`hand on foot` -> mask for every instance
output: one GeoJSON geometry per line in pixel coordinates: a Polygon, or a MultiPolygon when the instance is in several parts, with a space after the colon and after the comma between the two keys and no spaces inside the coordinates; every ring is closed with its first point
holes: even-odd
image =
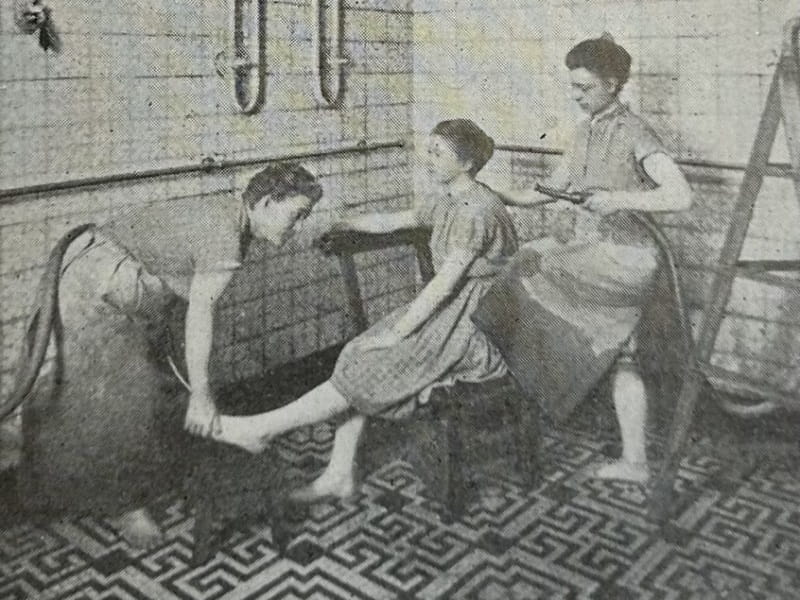
{"type": "Polygon", "coordinates": [[[600,463],[591,468],[589,474],[590,478],[606,480],[614,480],[625,481],[635,483],[645,483],[649,480],[650,474],[649,467],[646,462],[635,462],[619,459],[619,460],[600,463]]]}
{"type": "Polygon", "coordinates": [[[118,530],[118,534],[131,546],[138,549],[151,549],[163,541],[163,532],[154,520],[147,509],[142,508],[124,514],[116,520],[116,526],[118,530]]]}
{"type": "Polygon", "coordinates": [[[272,439],[271,436],[261,434],[248,425],[246,421],[246,417],[232,417],[223,415],[219,415],[212,428],[211,436],[214,440],[234,445],[253,454],[258,454],[264,451],[270,444],[272,439]]]}
{"type": "Polygon", "coordinates": [[[211,436],[219,430],[218,424],[219,418],[214,400],[207,394],[193,393],[190,397],[184,423],[184,429],[191,434],[203,437],[211,436]]]}

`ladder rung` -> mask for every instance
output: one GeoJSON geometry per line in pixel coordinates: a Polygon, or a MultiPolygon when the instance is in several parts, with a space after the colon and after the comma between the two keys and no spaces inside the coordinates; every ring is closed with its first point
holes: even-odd
{"type": "Polygon", "coordinates": [[[751,272],[778,271],[800,271],[800,260],[738,260],[737,267],[741,269],[745,269],[751,272]]]}
{"type": "Polygon", "coordinates": [[[762,171],[764,176],[778,178],[783,178],[793,180],[800,180],[800,171],[793,170],[789,164],[777,163],[769,163],[762,171]]]}
{"type": "MultiPolygon", "coordinates": [[[[800,278],[779,275],[768,272],[753,270],[746,267],[726,269],[735,272],[735,277],[747,279],[764,283],[770,285],[787,289],[793,289],[800,290],[800,278]]],[[[692,270],[712,273],[718,276],[725,276],[726,270],[722,265],[709,265],[695,264],[687,267],[692,270]]]]}

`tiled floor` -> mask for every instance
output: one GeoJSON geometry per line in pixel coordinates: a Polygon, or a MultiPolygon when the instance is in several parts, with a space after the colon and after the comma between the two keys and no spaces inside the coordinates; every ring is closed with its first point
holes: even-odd
{"type": "MultiPolygon", "coordinates": [[[[800,468],[769,460],[739,478],[720,475],[719,463],[702,443],[682,465],[677,519],[662,533],[646,517],[646,490],[632,485],[587,480],[581,471],[614,443],[612,435],[598,437],[594,427],[582,426],[547,434],[547,465],[543,483],[531,492],[522,491],[513,472],[498,460],[483,465],[479,471],[480,497],[463,520],[447,525],[438,520],[437,506],[420,493],[422,484],[405,462],[392,461],[368,478],[359,497],[349,502],[316,506],[284,556],[276,554],[268,527],[257,524],[245,525],[224,540],[220,551],[203,567],[191,567],[191,516],[182,500],[168,501],[158,514],[167,531],[167,542],[152,552],[134,552],[117,539],[107,523],[93,519],[65,520],[38,526],[25,522],[10,524],[0,535],[0,598],[253,598],[419,598],[522,599],[545,598],[650,599],[706,599],[797,598],[800,587],[800,468]]],[[[294,465],[317,465],[324,459],[332,436],[329,425],[296,432],[279,443],[282,456],[294,465]]]]}
{"type": "MultiPolygon", "coordinates": [[[[641,487],[586,480],[580,470],[600,456],[608,440],[592,439],[580,430],[549,435],[545,446],[550,462],[542,486],[525,494],[502,463],[487,464],[481,471],[481,497],[464,520],[446,526],[438,519],[436,507],[420,493],[421,485],[406,463],[394,461],[369,477],[359,497],[348,503],[316,506],[284,557],[276,555],[268,528],[255,524],[234,532],[210,562],[198,568],[190,567],[192,518],[178,499],[158,512],[169,540],[152,552],[135,552],[118,540],[107,523],[92,519],[64,520],[38,527],[22,521],[0,533],[0,598],[477,598],[483,599],[582,598],[635,599],[658,598],[796,598],[800,584],[800,477],[776,465],[763,465],[742,480],[718,476],[718,463],[701,453],[684,461],[681,473],[682,502],[673,525],[662,535],[646,517],[646,495],[641,487]]],[[[330,427],[321,426],[312,431],[300,431],[282,442],[281,452],[289,461],[307,463],[323,459],[331,437],[330,427]]]]}

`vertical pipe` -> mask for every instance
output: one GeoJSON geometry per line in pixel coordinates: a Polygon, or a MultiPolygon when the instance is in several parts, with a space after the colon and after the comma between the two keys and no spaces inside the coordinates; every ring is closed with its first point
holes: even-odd
{"type": "Polygon", "coordinates": [[[343,73],[343,66],[347,61],[343,56],[343,23],[344,9],[342,0],[312,0],[312,9],[315,25],[313,29],[312,40],[313,48],[312,53],[315,66],[316,82],[314,88],[316,100],[322,106],[329,108],[336,108],[341,102],[344,90],[343,73]]]}
{"type": "Polygon", "coordinates": [[[266,82],[266,0],[233,0],[232,24],[234,56],[232,66],[234,74],[234,100],[243,114],[254,114],[264,102],[266,82]]]}

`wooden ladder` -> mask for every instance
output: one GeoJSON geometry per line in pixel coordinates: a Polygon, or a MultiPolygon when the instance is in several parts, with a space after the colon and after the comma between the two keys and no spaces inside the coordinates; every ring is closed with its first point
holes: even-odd
{"type": "Polygon", "coordinates": [[[728,386],[760,399],[764,409],[800,409],[800,403],[797,398],[779,390],[762,388],[746,382],[735,374],[711,365],[710,360],[736,277],[746,277],[779,284],[783,279],[775,272],[800,271],[800,260],[785,261],[769,260],[744,260],[740,258],[756,201],[766,175],[791,177],[800,203],[800,49],[800,17],[786,22],[781,56],[775,71],[735,205],[733,215],[714,275],[710,294],[704,309],[702,323],[693,354],[689,360],[669,434],[664,462],[656,481],[651,504],[651,515],[661,522],[667,521],[674,498],[674,484],[685,443],[689,434],[695,407],[706,380],[714,382],[726,381],[728,386]],[[791,164],[789,170],[768,162],[781,121],[783,123],[791,164]]]}

